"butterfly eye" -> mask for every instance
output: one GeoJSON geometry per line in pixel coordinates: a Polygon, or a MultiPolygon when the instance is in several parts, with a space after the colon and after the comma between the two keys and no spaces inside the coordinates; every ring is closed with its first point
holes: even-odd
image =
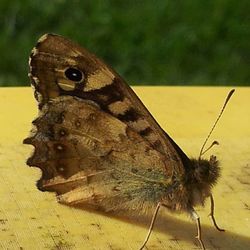
{"type": "Polygon", "coordinates": [[[68,68],[67,70],[66,68],[65,75],[69,80],[76,82],[78,82],[82,81],[83,77],[83,73],[79,70],[75,68],[68,68]]]}

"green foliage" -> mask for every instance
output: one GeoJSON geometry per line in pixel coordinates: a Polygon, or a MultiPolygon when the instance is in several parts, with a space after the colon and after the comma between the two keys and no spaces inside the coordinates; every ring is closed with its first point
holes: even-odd
{"type": "Polygon", "coordinates": [[[165,0],[151,1],[147,0],[141,1],[102,0],[88,1],[73,0],[69,1],[63,0],[14,0],[10,1],[2,0],[0,4],[0,51],[1,55],[0,68],[0,86],[7,85],[28,85],[28,57],[31,50],[39,36],[47,32],[61,34],[76,41],[103,59],[114,68],[129,82],[134,84],[215,85],[248,85],[250,81],[250,0],[237,1],[231,0],[195,0],[177,1],[165,0]]]}

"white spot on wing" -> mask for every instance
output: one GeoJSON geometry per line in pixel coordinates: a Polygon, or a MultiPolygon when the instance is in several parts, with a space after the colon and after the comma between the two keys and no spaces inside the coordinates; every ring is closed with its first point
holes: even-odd
{"type": "Polygon", "coordinates": [[[40,82],[38,78],[39,77],[36,77],[32,76],[32,78],[36,86],[38,86],[40,82]]]}
{"type": "Polygon", "coordinates": [[[48,38],[48,34],[45,34],[39,38],[38,43],[42,43],[43,42],[48,38]]]}
{"type": "Polygon", "coordinates": [[[34,47],[31,52],[31,55],[34,56],[34,55],[38,54],[38,49],[35,47],[34,47]]]}

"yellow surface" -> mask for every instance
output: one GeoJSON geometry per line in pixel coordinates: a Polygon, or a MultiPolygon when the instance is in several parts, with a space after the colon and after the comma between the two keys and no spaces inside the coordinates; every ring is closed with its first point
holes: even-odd
{"type": "MultiPolygon", "coordinates": [[[[145,237],[148,227],[149,219],[137,218],[125,218],[107,216],[89,211],[79,210],[58,204],[53,193],[37,191],[35,184],[41,175],[39,169],[26,167],[25,161],[32,152],[32,146],[22,145],[22,140],[27,136],[31,127],[31,122],[38,112],[31,88],[0,88],[0,212],[0,249],[96,249],[106,250],[138,249],[145,237]]],[[[208,154],[216,154],[221,161],[222,169],[222,176],[214,190],[215,208],[216,217],[219,224],[226,229],[226,233],[220,233],[213,228],[208,216],[209,210],[209,204],[204,208],[198,208],[201,219],[204,243],[208,249],[250,249],[250,88],[237,88],[227,108],[211,139],[220,141],[220,145],[212,149],[208,154]]],[[[151,112],[162,126],[189,156],[197,156],[202,143],[210,129],[230,88],[188,87],[136,87],[135,90],[151,112]]],[[[162,209],[151,238],[147,245],[147,249],[199,249],[199,245],[195,239],[196,227],[187,215],[173,215],[162,209]]]]}

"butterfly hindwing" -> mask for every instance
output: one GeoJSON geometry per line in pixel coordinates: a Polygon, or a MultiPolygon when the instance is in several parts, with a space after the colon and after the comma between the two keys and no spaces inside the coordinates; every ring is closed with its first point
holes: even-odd
{"type": "Polygon", "coordinates": [[[43,175],[38,182],[39,189],[46,191],[55,191],[58,195],[59,201],[67,204],[80,206],[85,204],[106,210],[135,209],[131,204],[136,204],[138,210],[145,210],[154,205],[161,196],[165,196],[170,191],[172,182],[171,178],[172,173],[171,168],[166,168],[163,155],[157,151],[142,137],[118,119],[102,111],[95,103],[70,96],[63,96],[54,99],[42,107],[39,118],[33,122],[37,128],[32,137],[26,139],[26,143],[34,145],[35,149],[34,155],[28,160],[28,164],[42,169],[43,175]]]}

